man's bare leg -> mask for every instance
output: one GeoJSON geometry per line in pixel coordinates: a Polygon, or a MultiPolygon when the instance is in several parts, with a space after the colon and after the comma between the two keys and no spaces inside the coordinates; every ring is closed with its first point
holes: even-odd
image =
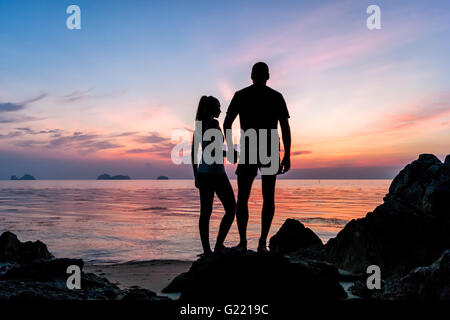
{"type": "Polygon", "coordinates": [[[267,251],[267,238],[269,233],[275,210],[275,195],[276,175],[261,175],[262,183],[262,192],[263,200],[261,234],[261,236],[259,240],[258,251],[261,252],[267,251]]]}
{"type": "Polygon", "coordinates": [[[247,251],[247,239],[246,234],[248,221],[249,217],[248,208],[248,202],[251,191],[252,184],[255,177],[252,175],[238,174],[238,195],[237,204],[236,217],[239,233],[240,238],[240,242],[236,248],[243,251],[247,251]]]}

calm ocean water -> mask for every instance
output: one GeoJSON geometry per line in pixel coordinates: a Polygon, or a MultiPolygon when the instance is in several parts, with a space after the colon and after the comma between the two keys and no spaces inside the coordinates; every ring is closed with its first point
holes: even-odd
{"type": "MultiPolygon", "coordinates": [[[[122,262],[133,260],[170,259],[194,260],[196,255],[202,251],[197,228],[199,207],[198,191],[191,180],[170,180],[166,181],[148,180],[113,181],[43,181],[0,181],[0,232],[9,230],[17,234],[21,240],[43,240],[57,257],[79,257],[91,262],[103,263],[122,262]]],[[[278,180],[277,184],[276,211],[271,232],[272,236],[287,218],[297,218],[319,235],[324,242],[338,233],[349,220],[363,216],[380,204],[389,187],[390,180],[278,180]]],[[[249,203],[250,215],[248,230],[250,248],[256,248],[260,227],[261,192],[260,180],[256,180],[249,203]]],[[[216,198],[211,223],[211,241],[213,246],[223,209],[216,198]]],[[[228,238],[227,245],[237,245],[237,227],[235,222],[228,238]]],[[[236,181],[231,181],[236,192],[236,181]]]]}

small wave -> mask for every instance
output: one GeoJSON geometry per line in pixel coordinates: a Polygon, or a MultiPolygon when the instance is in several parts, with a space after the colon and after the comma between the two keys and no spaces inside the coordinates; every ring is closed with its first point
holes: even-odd
{"type": "Polygon", "coordinates": [[[84,198],[75,198],[74,201],[84,202],[88,201],[92,201],[92,199],[84,198]]]}
{"type": "Polygon", "coordinates": [[[342,226],[346,224],[347,224],[348,220],[333,218],[324,218],[316,217],[312,217],[310,218],[302,218],[298,219],[302,222],[309,223],[324,223],[331,224],[337,226],[342,226]]]}
{"type": "Polygon", "coordinates": [[[138,209],[141,211],[160,211],[167,210],[167,208],[165,207],[160,207],[156,206],[154,207],[149,207],[138,209]]]}
{"type": "Polygon", "coordinates": [[[18,195],[34,195],[35,193],[34,191],[26,190],[27,191],[21,190],[11,190],[10,189],[11,193],[18,195]]]}

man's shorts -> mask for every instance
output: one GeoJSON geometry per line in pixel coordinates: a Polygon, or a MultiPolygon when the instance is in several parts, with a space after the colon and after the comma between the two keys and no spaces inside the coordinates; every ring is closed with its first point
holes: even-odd
{"type": "MultiPolygon", "coordinates": [[[[270,164],[262,165],[264,164],[238,164],[236,171],[236,175],[245,175],[253,178],[257,176],[258,169],[260,169],[266,167],[270,167],[270,164]]],[[[279,172],[280,166],[280,162],[278,165],[277,173],[275,174],[276,176],[279,172]]]]}

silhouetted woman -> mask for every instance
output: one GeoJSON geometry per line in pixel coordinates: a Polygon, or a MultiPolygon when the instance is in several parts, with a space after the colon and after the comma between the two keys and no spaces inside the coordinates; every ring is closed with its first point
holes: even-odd
{"type": "Polygon", "coordinates": [[[210,218],[212,213],[214,196],[216,194],[224,206],[225,214],[222,219],[215,247],[215,251],[225,248],[224,241],[234,220],[236,207],[236,203],[233,190],[224,168],[223,159],[223,150],[221,156],[222,162],[207,164],[202,157],[197,168],[196,160],[200,142],[203,150],[215,139],[213,137],[211,141],[203,141],[203,135],[207,129],[216,129],[220,133],[221,139],[220,143],[223,144],[223,135],[218,122],[216,118],[220,115],[220,103],[215,97],[209,96],[202,96],[199,103],[196,115],[196,128],[192,145],[192,162],[195,179],[195,186],[200,190],[200,212],[199,227],[201,240],[205,257],[212,253],[209,240],[209,228],[210,218]],[[198,127],[201,123],[201,129],[198,127]]]}

